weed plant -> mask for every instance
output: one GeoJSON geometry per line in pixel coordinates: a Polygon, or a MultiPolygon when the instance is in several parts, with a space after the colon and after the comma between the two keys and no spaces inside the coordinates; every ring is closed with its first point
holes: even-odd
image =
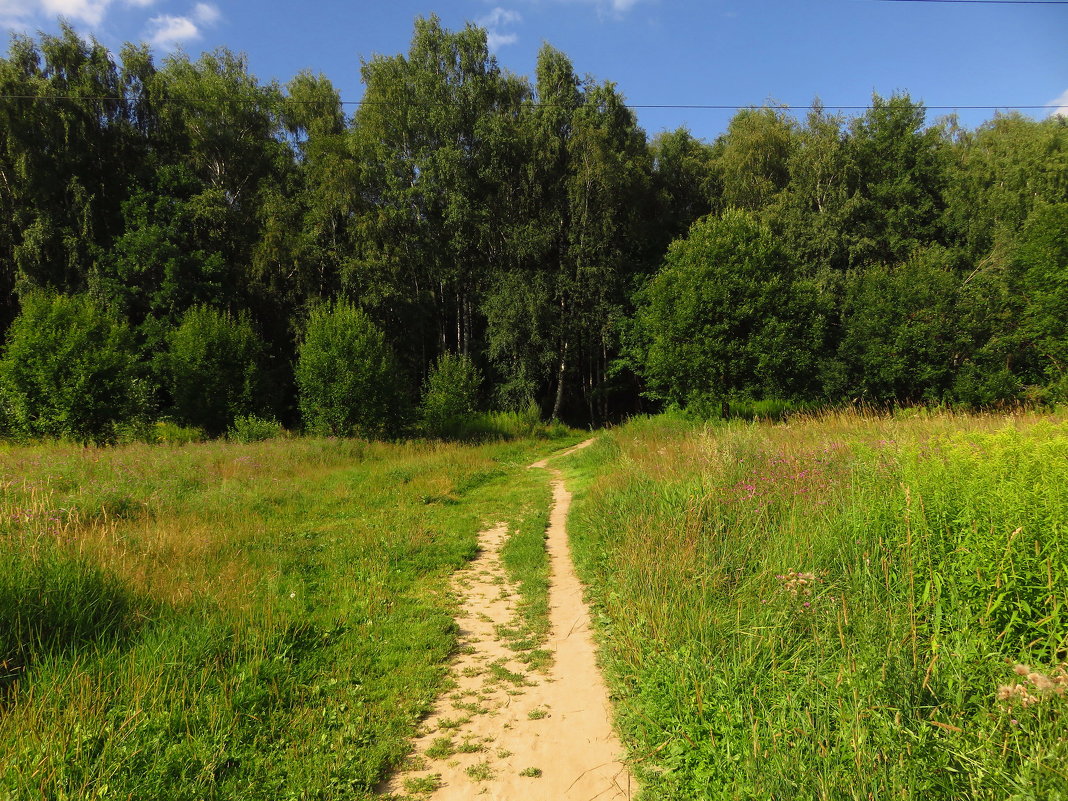
{"type": "Polygon", "coordinates": [[[457,646],[449,575],[474,555],[480,525],[503,520],[522,530],[546,514],[547,494],[524,467],[554,447],[553,443],[513,442],[475,448],[437,443],[382,444],[351,440],[290,438],[247,444],[217,442],[89,448],[53,443],[0,449],[0,799],[356,799],[372,797],[376,784],[404,757],[418,721],[445,684],[447,659],[457,646]]]}
{"type": "Polygon", "coordinates": [[[960,416],[942,412],[876,417],[837,412],[776,425],[739,423],[704,425],[674,417],[635,420],[573,457],[568,466],[579,489],[569,524],[581,574],[590,582],[621,719],[650,799],[802,799],[1047,799],[1068,797],[1068,537],[1068,423],[1036,415],[960,416]]]}

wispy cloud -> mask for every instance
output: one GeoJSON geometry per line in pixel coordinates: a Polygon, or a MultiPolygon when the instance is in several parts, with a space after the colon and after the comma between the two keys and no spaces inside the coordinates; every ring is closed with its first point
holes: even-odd
{"type": "MultiPolygon", "coordinates": [[[[0,28],[24,30],[60,17],[70,20],[88,37],[105,23],[105,18],[124,9],[129,13],[137,9],[146,9],[156,4],[159,0],[0,0],[0,28]]],[[[216,24],[222,18],[218,7],[210,2],[197,2],[186,15],[159,14],[150,18],[143,30],[143,37],[152,44],[169,49],[183,42],[200,38],[205,27],[216,24]]]]}
{"type": "Polygon", "coordinates": [[[198,40],[202,37],[203,27],[212,25],[220,19],[221,15],[217,7],[207,3],[197,3],[188,16],[178,16],[163,14],[153,17],[149,20],[145,35],[150,43],[162,49],[172,50],[186,42],[198,40]]]}
{"type": "Polygon", "coordinates": [[[577,4],[594,5],[597,9],[599,14],[605,14],[613,16],[617,18],[621,18],[642,0],[562,0],[562,2],[577,4]]]}
{"type": "Polygon", "coordinates": [[[1045,104],[1054,107],[1051,111],[1049,116],[1059,115],[1068,118],[1068,90],[1065,90],[1061,95],[1045,104]]]}
{"type": "Polygon", "coordinates": [[[520,13],[514,10],[495,7],[486,15],[476,20],[477,24],[487,30],[487,45],[491,51],[496,51],[503,46],[516,43],[519,37],[516,33],[502,31],[501,28],[519,23],[522,19],[520,13]]]}
{"type": "Polygon", "coordinates": [[[204,2],[196,3],[193,13],[194,19],[203,24],[208,25],[216,23],[221,17],[219,9],[215,6],[204,2]]]}
{"type": "Polygon", "coordinates": [[[518,35],[514,33],[503,34],[492,30],[487,30],[487,43],[489,50],[495,52],[505,45],[515,44],[518,40],[518,35]]]}
{"type": "Polygon", "coordinates": [[[40,4],[31,2],[20,4],[34,11],[40,11],[51,17],[61,16],[73,21],[80,22],[90,26],[98,26],[103,20],[108,8],[111,4],[111,0],[41,0],[40,4]]]}
{"type": "Polygon", "coordinates": [[[23,30],[30,12],[26,7],[27,3],[16,0],[0,0],[0,28],[23,30]]]}
{"type": "Polygon", "coordinates": [[[164,49],[170,50],[186,41],[194,40],[200,37],[200,30],[190,17],[167,15],[165,14],[150,18],[146,32],[148,40],[151,44],[164,49]]]}

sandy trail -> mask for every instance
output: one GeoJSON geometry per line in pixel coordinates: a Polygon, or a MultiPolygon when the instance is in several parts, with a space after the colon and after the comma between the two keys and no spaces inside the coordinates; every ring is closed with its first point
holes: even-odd
{"type": "MultiPolygon", "coordinates": [[[[442,801],[459,801],[473,798],[512,801],[613,801],[631,798],[638,790],[621,760],[623,749],[611,727],[611,712],[607,691],[596,663],[588,610],[572,563],[565,525],[571,498],[558,471],[549,467],[547,459],[530,466],[550,469],[554,500],[546,539],[551,569],[549,598],[551,631],[546,647],[553,652],[553,666],[546,672],[532,672],[519,658],[523,652],[508,648],[507,630],[515,618],[518,595],[508,581],[498,553],[509,535],[503,523],[480,534],[481,555],[457,576],[457,587],[464,600],[459,620],[461,651],[453,666],[454,689],[441,698],[424,725],[408,769],[394,776],[386,790],[399,796],[442,801]]],[[[555,457],[563,456],[590,444],[590,440],[555,457]]]]}

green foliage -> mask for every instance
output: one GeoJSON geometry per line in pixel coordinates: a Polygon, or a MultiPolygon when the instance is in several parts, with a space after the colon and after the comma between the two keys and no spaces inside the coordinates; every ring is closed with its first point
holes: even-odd
{"type": "Polygon", "coordinates": [[[955,148],[956,159],[948,174],[946,219],[955,236],[961,240],[973,259],[980,264],[996,254],[999,248],[1012,240],[1037,206],[1068,202],[1068,128],[1055,115],[1039,122],[1017,112],[999,114],[973,132],[961,132],[955,148]]]}
{"type": "MultiPolygon", "coordinates": [[[[450,31],[431,15],[416,20],[407,52],[372,57],[361,67],[366,102],[347,120],[337,91],[323,76],[303,71],[286,84],[258,81],[244,57],[225,49],[156,61],[148,47],[127,45],[116,55],[61,23],[59,35],[14,36],[0,74],[0,331],[11,325],[23,295],[36,290],[91,294],[126,321],[147,376],[138,402],[220,435],[236,415],[277,413],[286,425],[297,424],[296,348],[307,310],[332,297],[352,297],[382,331],[396,361],[400,395],[411,401],[440,353],[470,353],[487,373],[483,395],[502,409],[521,410],[534,401],[552,418],[597,425],[648,408],[644,400],[713,405],[719,398],[952,402],[979,405],[1064,398],[1064,354],[1055,245],[1065,223],[1054,209],[1068,201],[1068,128],[1057,118],[1036,121],[1019,114],[999,115],[973,132],[949,118],[930,125],[924,106],[904,93],[873,98],[871,109],[853,118],[827,113],[817,99],[803,123],[774,105],[740,109],[717,140],[703,143],[682,129],[648,140],[615,84],[579,75],[567,55],[546,43],[529,78],[503,71],[479,26],[450,31]],[[192,372],[170,373],[172,331],[208,304],[260,336],[257,359],[271,393],[251,389],[234,364],[217,371],[223,390],[200,393],[192,372]],[[665,270],[699,276],[683,254],[700,248],[686,234],[709,213],[725,221],[717,236],[727,243],[749,224],[762,228],[762,253],[722,257],[706,277],[723,290],[700,290],[686,302],[708,330],[698,331],[664,306],[665,270]],[[693,369],[670,361],[695,356],[693,369]]],[[[139,436],[146,418],[130,413],[122,437],[139,436]]],[[[352,420],[323,421],[321,431],[354,427],[352,420]]],[[[370,432],[398,427],[368,420],[370,432]]]]}
{"type": "Polygon", "coordinates": [[[785,111],[769,107],[740,110],[731,120],[715,157],[714,168],[721,184],[721,208],[735,208],[757,211],[772,203],[789,182],[789,165],[791,152],[795,146],[794,123],[785,111]]]}
{"type": "Polygon", "coordinates": [[[183,426],[170,421],[159,421],[150,427],[144,440],[148,442],[163,444],[181,445],[204,441],[205,436],[204,431],[200,428],[189,426],[183,426]]]}
{"type": "Polygon", "coordinates": [[[245,443],[260,442],[284,435],[284,429],[278,421],[271,419],[266,419],[252,415],[237,416],[228,432],[228,438],[236,442],[245,443]]]}
{"type": "Polygon", "coordinates": [[[1029,217],[1019,237],[1013,257],[1014,267],[1021,275],[1021,282],[1028,301],[1026,316],[1023,328],[1045,376],[1061,399],[1068,398],[1068,332],[1068,203],[1038,207],[1029,217]]]}
{"type": "Polygon", "coordinates": [[[569,521],[576,560],[600,612],[605,653],[625,730],[639,753],[650,754],[656,765],[642,776],[647,794],[674,799],[773,797],[988,799],[1056,797],[1068,790],[1068,779],[1059,768],[1066,754],[1067,676],[1064,671],[1068,547],[1063,522],[1068,505],[1068,427],[1036,415],[965,417],[942,412],[867,418],[842,412],[781,425],[694,425],[676,417],[635,420],[574,457],[567,467],[583,480],[569,521]]]}
{"type": "Polygon", "coordinates": [[[396,431],[401,420],[400,409],[401,399],[391,352],[382,333],[364,312],[344,300],[316,308],[310,315],[299,350],[296,372],[300,409],[305,425],[310,431],[337,436],[383,436],[396,431]]]}
{"type": "Polygon", "coordinates": [[[211,435],[221,435],[235,417],[248,415],[263,407],[266,388],[261,375],[262,344],[247,319],[237,319],[206,306],[189,308],[183,317],[181,323],[168,337],[168,351],[165,359],[168,389],[172,400],[174,416],[182,423],[200,427],[211,435]]]}
{"type": "Polygon", "coordinates": [[[439,358],[426,379],[420,405],[420,417],[423,431],[430,436],[445,438],[455,437],[476,411],[479,392],[482,384],[482,374],[467,355],[445,354],[439,358]]]}
{"type": "Polygon", "coordinates": [[[661,253],[673,239],[683,236],[694,222],[711,211],[716,189],[713,168],[713,149],[707,144],[693,137],[687,129],[681,128],[674,131],[660,133],[650,143],[650,151],[653,161],[653,181],[658,193],[657,202],[662,214],[661,227],[664,237],[661,253]]]}
{"type": "Polygon", "coordinates": [[[846,386],[832,388],[828,394],[839,397],[843,395],[869,402],[939,402],[950,393],[954,357],[963,352],[967,346],[958,327],[955,311],[957,307],[958,279],[946,265],[947,253],[936,248],[916,255],[906,263],[896,268],[875,267],[847,275],[843,308],[843,332],[838,355],[848,377],[846,386]]]}
{"type": "Polygon", "coordinates": [[[879,263],[887,265],[904,262],[917,246],[941,242],[943,194],[946,177],[946,147],[938,127],[924,128],[925,112],[923,105],[915,102],[906,94],[896,94],[887,99],[875,94],[872,99],[872,108],[852,123],[847,148],[857,173],[856,202],[845,238],[849,244],[851,264],[857,266],[879,263]]]}
{"type": "Polygon", "coordinates": [[[34,292],[23,297],[21,312],[9,330],[0,369],[0,387],[9,430],[20,436],[68,438],[79,441],[100,441],[114,438],[116,424],[134,417],[142,411],[144,392],[139,380],[129,328],[101,309],[87,296],[65,296],[34,292]]]}
{"type": "Polygon", "coordinates": [[[718,217],[707,217],[694,225],[686,239],[672,243],[663,268],[638,295],[634,359],[656,397],[681,405],[701,400],[727,398],[744,391],[780,393],[776,390],[793,385],[814,357],[805,335],[804,308],[794,294],[790,265],[769,230],[744,212],[731,210],[718,217]]]}

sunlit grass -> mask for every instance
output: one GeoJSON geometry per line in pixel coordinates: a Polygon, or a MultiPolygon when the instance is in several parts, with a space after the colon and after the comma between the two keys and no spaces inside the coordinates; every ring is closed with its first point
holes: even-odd
{"type": "Polygon", "coordinates": [[[1012,666],[1021,662],[1051,681],[1068,648],[1068,423],[1034,414],[973,416],[916,412],[880,417],[837,412],[774,425],[737,423],[704,426],[669,417],[634,421],[573,458],[572,479],[581,489],[570,521],[582,572],[592,585],[625,724],[653,798],[1006,798],[1043,798],[1068,789],[1068,740],[1061,730],[1067,697],[1055,686],[1029,706],[997,700],[998,687],[1019,683],[1012,666]]]}
{"type": "Polygon", "coordinates": [[[51,444],[0,448],[0,663],[0,798],[367,798],[391,766],[403,759],[415,726],[441,687],[456,638],[449,576],[475,554],[479,526],[504,521],[523,531],[544,517],[548,493],[524,471],[527,464],[556,447],[550,442],[510,442],[476,448],[438,443],[388,444],[338,440],[286,439],[243,445],[216,442],[98,449],[51,444]]]}

